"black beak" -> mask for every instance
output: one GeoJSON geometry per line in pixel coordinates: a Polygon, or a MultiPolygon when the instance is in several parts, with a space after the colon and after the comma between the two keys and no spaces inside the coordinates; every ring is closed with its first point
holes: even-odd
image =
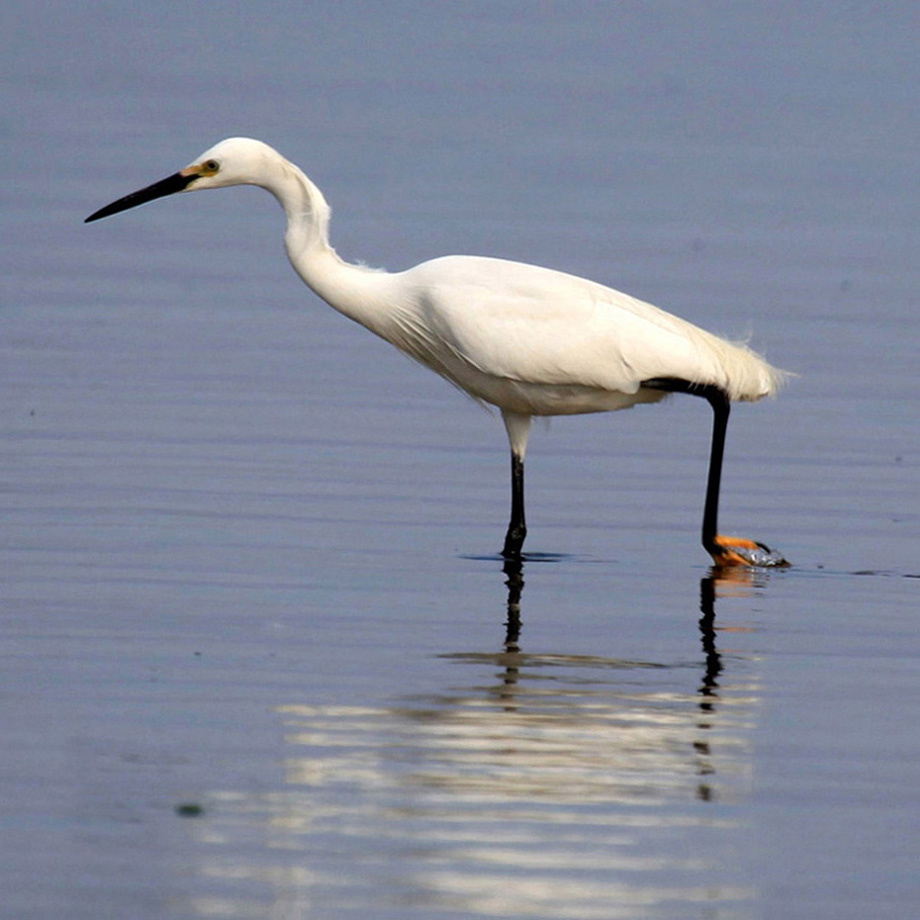
{"type": "Polygon", "coordinates": [[[197,173],[187,173],[183,170],[140,190],[121,198],[98,210],[85,219],[85,223],[92,222],[148,202],[183,190],[198,177],[197,173]]]}

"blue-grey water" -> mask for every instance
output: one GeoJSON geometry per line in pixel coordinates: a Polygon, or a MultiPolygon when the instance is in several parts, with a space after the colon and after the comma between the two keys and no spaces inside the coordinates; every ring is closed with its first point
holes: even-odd
{"type": "Polygon", "coordinates": [[[579,918],[673,920],[910,918],[920,900],[920,765],[918,327],[917,12],[912,4],[566,3],[55,3],[3,4],[0,403],[0,916],[14,918],[579,918]],[[776,401],[737,407],[729,429],[722,526],[777,546],[795,563],[789,570],[715,577],[698,542],[709,433],[708,407],[688,398],[616,415],[559,419],[535,429],[528,455],[529,561],[515,574],[496,558],[508,510],[508,453],[501,422],[318,301],[285,264],[278,206],[256,188],[175,197],[88,227],[81,220],[99,206],[178,169],[230,134],[260,136],[303,167],[334,205],[333,240],[343,257],[397,269],[452,251],[536,261],[605,282],[753,345],[796,375],[776,401]]]}

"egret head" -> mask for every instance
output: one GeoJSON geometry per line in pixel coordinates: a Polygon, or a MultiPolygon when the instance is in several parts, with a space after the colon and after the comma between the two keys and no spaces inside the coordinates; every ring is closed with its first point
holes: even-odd
{"type": "Polygon", "coordinates": [[[270,160],[278,158],[277,153],[268,145],[250,138],[234,137],[222,141],[207,150],[186,167],[166,178],[117,200],[95,212],[86,219],[86,223],[101,219],[150,201],[178,192],[246,184],[263,184],[270,160]]]}

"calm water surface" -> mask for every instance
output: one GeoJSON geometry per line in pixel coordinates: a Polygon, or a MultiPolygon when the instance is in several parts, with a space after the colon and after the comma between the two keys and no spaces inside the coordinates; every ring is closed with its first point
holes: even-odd
{"type": "Polygon", "coordinates": [[[201,8],[40,2],[2,15],[7,39],[0,386],[0,650],[0,915],[18,918],[717,918],[905,918],[917,905],[920,669],[916,651],[918,488],[916,85],[911,5],[892,3],[872,17],[847,3],[816,12],[786,2],[756,11],[727,4],[589,4],[339,5],[201,8]],[[708,447],[709,409],[685,398],[647,410],[536,425],[528,457],[529,560],[510,572],[495,555],[506,522],[508,457],[501,423],[315,300],[284,263],[278,208],[258,189],[178,197],[88,228],[80,221],[96,207],[179,168],[221,136],[259,135],[305,166],[335,207],[333,238],[343,255],[398,269],[443,252],[479,252],[540,262],[602,280],[753,344],[798,375],[776,402],[737,408],[728,440],[722,526],[778,545],[796,564],[788,571],[715,576],[697,543],[708,447]]]}

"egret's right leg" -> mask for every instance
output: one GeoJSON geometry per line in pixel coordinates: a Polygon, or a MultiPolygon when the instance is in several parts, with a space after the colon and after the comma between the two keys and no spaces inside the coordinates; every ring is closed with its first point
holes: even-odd
{"type": "Polygon", "coordinates": [[[713,559],[717,567],[750,566],[767,567],[784,567],[790,565],[782,554],[769,548],[765,544],[745,538],[726,536],[718,533],[717,525],[720,485],[726,431],[730,412],[730,400],[724,392],[714,387],[703,387],[696,393],[708,401],[713,411],[713,426],[709,470],[702,531],[702,544],[713,559]]]}
{"type": "Polygon", "coordinates": [[[665,378],[643,381],[643,386],[673,392],[679,392],[704,398],[711,406],[713,413],[713,424],[709,467],[702,528],[702,545],[719,567],[743,566],[780,567],[789,565],[782,555],[761,543],[744,538],[730,537],[719,534],[717,528],[721,476],[726,433],[731,405],[728,395],[720,388],[714,385],[693,383],[685,380],[665,378]]]}

